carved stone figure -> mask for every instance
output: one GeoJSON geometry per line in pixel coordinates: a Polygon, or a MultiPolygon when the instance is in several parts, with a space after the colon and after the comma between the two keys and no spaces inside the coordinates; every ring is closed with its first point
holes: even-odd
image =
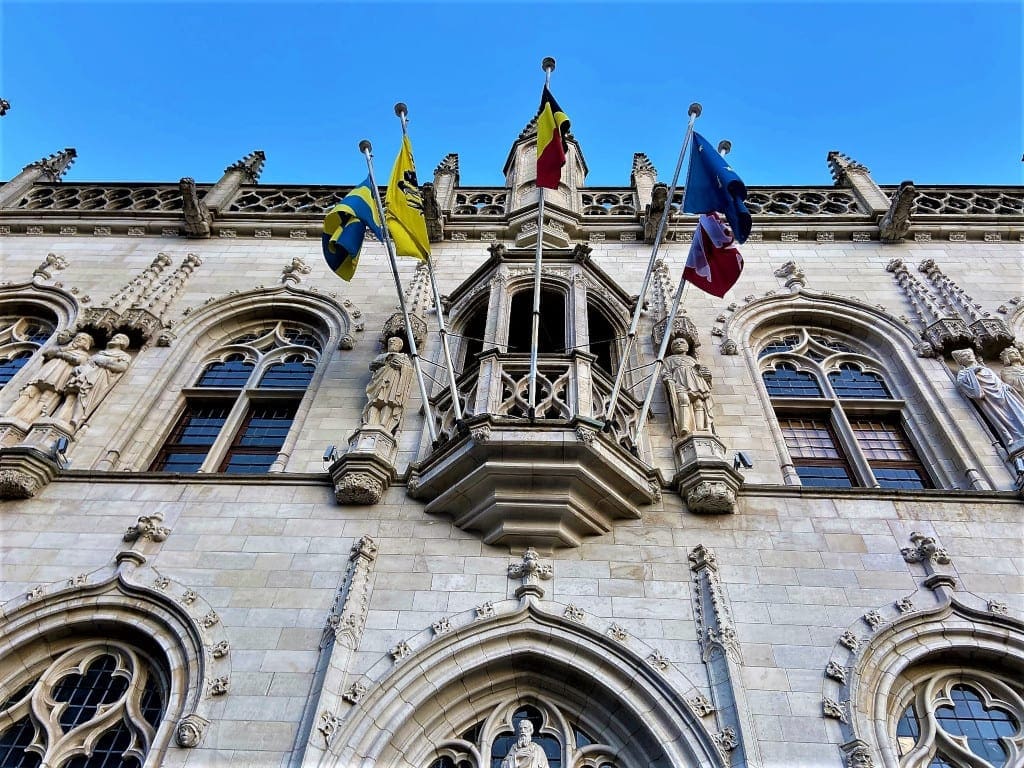
{"type": "Polygon", "coordinates": [[[662,183],[658,183],[653,186],[652,191],[652,202],[648,207],[646,212],[644,238],[646,243],[653,243],[655,239],[660,222],[664,214],[665,208],[668,203],[668,186],[662,183]]]}
{"type": "Polygon", "coordinates": [[[78,428],[88,418],[128,368],[131,362],[131,356],[125,351],[131,342],[125,334],[115,334],[108,343],[106,348],[96,353],[85,362],[74,369],[67,381],[65,398],[59,409],[53,416],[78,428]]]}
{"type": "Polygon", "coordinates": [[[911,211],[918,192],[911,181],[904,181],[893,196],[888,210],[879,223],[880,240],[884,243],[896,243],[902,240],[911,227],[911,211]]]}
{"type": "Polygon", "coordinates": [[[53,413],[65,394],[66,387],[74,369],[88,361],[90,350],[94,342],[92,336],[86,333],[77,333],[67,344],[54,348],[44,349],[42,355],[46,362],[35,378],[21,390],[18,400],[11,407],[5,415],[30,423],[41,415],[53,413]]]}
{"type": "Polygon", "coordinates": [[[1024,359],[1022,359],[1021,351],[1016,347],[1011,346],[1004,349],[1000,355],[1000,359],[1004,366],[1000,374],[1003,382],[1024,399],[1024,359]]]}
{"type": "Polygon", "coordinates": [[[957,385],[961,392],[974,402],[991,424],[1006,447],[1018,442],[1024,440],[1024,398],[1008,385],[998,378],[992,370],[978,362],[973,351],[969,349],[963,349],[952,352],[953,359],[961,366],[956,377],[957,385]]]}
{"type": "Polygon", "coordinates": [[[543,748],[532,741],[533,725],[528,719],[524,719],[518,724],[517,735],[517,740],[501,763],[501,768],[550,768],[543,748]]]}
{"type": "Polygon", "coordinates": [[[209,238],[211,233],[212,215],[204,202],[198,198],[195,180],[189,177],[182,177],[179,182],[179,187],[182,197],[182,205],[185,221],[185,227],[186,235],[190,238],[209,238]]]}
{"type": "Polygon", "coordinates": [[[387,351],[376,357],[370,365],[372,375],[366,390],[367,402],[362,414],[362,426],[383,428],[392,434],[396,434],[401,424],[404,406],[412,380],[413,370],[408,355],[402,351],[403,343],[402,338],[392,337],[387,340],[387,351]]]}
{"type": "Polygon", "coordinates": [[[697,432],[715,432],[713,421],[713,401],[711,395],[711,373],[706,366],[700,365],[692,353],[692,346],[684,338],[675,338],[671,344],[671,354],[665,358],[663,376],[675,434],[681,438],[697,432]]]}

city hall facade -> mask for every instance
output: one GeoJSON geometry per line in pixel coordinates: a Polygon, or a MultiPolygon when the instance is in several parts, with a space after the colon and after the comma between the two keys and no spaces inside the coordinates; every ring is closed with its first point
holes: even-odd
{"type": "Polygon", "coordinates": [[[834,185],[749,188],[753,224],[740,281],[723,300],[690,288],[674,323],[667,320],[696,224],[643,153],[623,158],[623,187],[587,187],[587,162],[573,139],[559,189],[546,193],[544,223],[538,227],[533,123],[510,146],[502,187],[472,187],[451,153],[422,188],[440,307],[424,264],[399,260],[409,325],[401,318],[383,243],[368,239],[354,280],[341,282],[321,258],[322,216],[350,187],[260,184],[264,153],[247,154],[210,184],[187,178],[154,184],[62,181],[75,150],[39,159],[0,187],[0,766],[380,766],[384,768],[728,768],[999,768],[1024,765],[1024,628],[1021,569],[1024,468],[1024,187],[879,185],[865,166],[837,151],[826,157],[834,185]],[[610,397],[662,213],[670,215],[618,399],[610,397]],[[534,253],[543,244],[537,394],[532,411],[528,396],[534,253]],[[450,331],[456,391],[449,389],[438,331],[439,312],[450,331]],[[430,401],[429,422],[408,351],[417,343],[430,401]],[[635,429],[651,380],[655,392],[645,428],[635,429]]]}

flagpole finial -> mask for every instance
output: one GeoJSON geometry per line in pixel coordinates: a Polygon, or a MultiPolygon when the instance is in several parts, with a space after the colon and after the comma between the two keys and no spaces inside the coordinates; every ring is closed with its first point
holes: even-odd
{"type": "Polygon", "coordinates": [[[694,102],[689,105],[688,111],[688,115],[696,117],[700,116],[702,112],[702,106],[699,102],[694,102]]]}
{"type": "Polygon", "coordinates": [[[556,63],[554,57],[545,57],[542,61],[542,70],[549,73],[555,69],[556,63]]]}
{"type": "Polygon", "coordinates": [[[369,140],[364,139],[360,141],[359,145],[359,149],[361,153],[368,153],[372,152],[372,146],[369,140]]]}
{"type": "Polygon", "coordinates": [[[408,109],[405,103],[399,102],[394,105],[394,111],[397,117],[403,118],[408,115],[408,109]]]}
{"type": "Polygon", "coordinates": [[[732,146],[731,141],[724,139],[719,142],[717,147],[717,151],[723,156],[727,155],[731,150],[732,146]]]}

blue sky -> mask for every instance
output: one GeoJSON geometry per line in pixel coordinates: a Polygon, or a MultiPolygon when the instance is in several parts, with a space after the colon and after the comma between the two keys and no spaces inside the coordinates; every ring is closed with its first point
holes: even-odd
{"type": "Polygon", "coordinates": [[[29,162],[64,146],[75,146],[80,155],[67,180],[174,181],[185,175],[214,182],[225,166],[254,148],[269,155],[262,183],[353,184],[366,175],[358,140],[371,139],[382,176],[397,153],[400,131],[392,106],[400,100],[410,105],[410,129],[422,181],[447,152],[460,153],[462,185],[498,185],[509,146],[536,110],[543,81],[540,60],[549,54],[559,61],[550,87],[571,120],[590,169],[589,185],[628,185],[632,153],[646,151],[666,182],[674,165],[691,100],[705,107],[696,128],[711,140],[732,139],[731,162],[749,185],[829,184],[825,153],[837,148],[867,165],[880,183],[1021,184],[1022,180],[1022,4],[1018,2],[681,2],[362,3],[178,2],[1,2],[0,94],[13,105],[0,124],[0,177],[9,178],[29,162]]]}

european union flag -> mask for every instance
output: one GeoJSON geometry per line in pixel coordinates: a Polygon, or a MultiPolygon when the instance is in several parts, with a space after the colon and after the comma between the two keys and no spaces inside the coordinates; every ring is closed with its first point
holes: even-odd
{"type": "Polygon", "coordinates": [[[365,230],[368,226],[376,237],[383,241],[384,237],[381,223],[369,176],[362,183],[354,188],[337,204],[326,213],[324,220],[322,242],[324,256],[329,266],[338,276],[347,281],[351,280],[354,274],[365,235],[365,230]]]}
{"type": "Polygon", "coordinates": [[[692,150],[685,189],[684,213],[708,213],[719,212],[724,214],[732,229],[735,240],[740,243],[745,242],[750,234],[752,223],[750,214],[744,203],[747,193],[744,183],[726,161],[702,135],[693,132],[694,144],[692,150]]]}

